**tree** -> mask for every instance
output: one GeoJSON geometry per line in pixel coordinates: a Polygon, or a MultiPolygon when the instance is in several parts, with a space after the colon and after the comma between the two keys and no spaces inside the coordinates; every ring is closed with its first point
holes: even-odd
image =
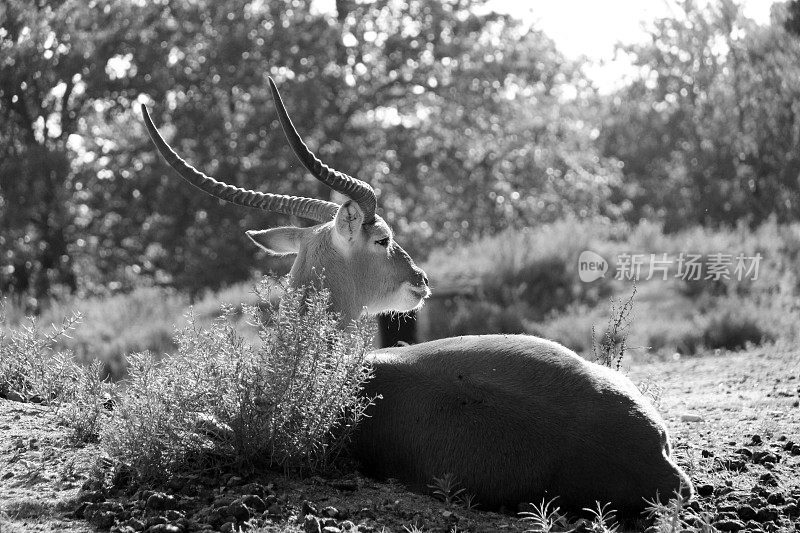
{"type": "Polygon", "coordinates": [[[570,213],[583,216],[612,213],[605,200],[619,174],[615,161],[599,156],[579,105],[593,94],[579,70],[560,56],[547,36],[523,29],[514,19],[493,13],[475,14],[479,0],[336,2],[337,13],[315,13],[309,2],[191,1],[131,3],[123,0],[65,1],[43,5],[13,0],[0,6],[0,138],[5,156],[0,164],[0,219],[3,225],[0,289],[42,298],[67,292],[90,293],[125,290],[143,282],[171,286],[194,294],[248,277],[263,261],[244,237],[244,230],[281,222],[277,215],[237,209],[198,193],[172,174],[152,149],[139,117],[138,102],[149,103],[155,119],[176,149],[197,168],[237,185],[269,191],[321,197],[330,193],[297,164],[280,131],[265,80],[269,74],[277,80],[297,127],[322,159],[377,186],[383,213],[414,253],[515,225],[528,225],[570,213]],[[578,96],[570,101],[567,90],[577,87],[578,96]]]}
{"type": "Polygon", "coordinates": [[[624,48],[635,57],[642,77],[610,98],[602,140],[605,155],[618,158],[624,163],[625,185],[617,192],[616,203],[631,198],[630,218],[652,217],[664,220],[668,229],[677,229],[692,224],[729,224],[742,219],[756,225],[774,214],[779,221],[796,220],[800,214],[800,97],[800,88],[795,82],[800,74],[800,41],[784,30],[785,5],[774,6],[771,25],[763,27],[746,18],[737,4],[728,0],[699,9],[689,0],[677,3],[676,16],[655,22],[651,43],[624,48]]]}

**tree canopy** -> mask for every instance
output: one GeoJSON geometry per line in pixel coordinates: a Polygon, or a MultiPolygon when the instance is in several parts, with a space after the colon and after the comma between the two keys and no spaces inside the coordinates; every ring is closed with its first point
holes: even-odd
{"type": "Polygon", "coordinates": [[[379,207],[407,249],[421,259],[433,248],[455,244],[510,227],[525,227],[565,217],[621,219],[656,217],[675,229],[693,223],[757,222],[771,215],[790,221],[798,217],[798,36],[791,31],[795,3],[775,8],[770,26],[756,26],[729,0],[699,10],[687,0],[676,17],[656,22],[651,43],[629,47],[644,75],[608,98],[598,94],[578,63],[566,60],[545,34],[488,9],[481,0],[337,0],[334,12],[321,12],[306,0],[135,1],[113,0],[38,2],[7,0],[0,9],[0,291],[25,298],[33,309],[46,297],[125,290],[142,283],[171,286],[194,294],[242,279],[271,266],[244,237],[245,229],[302,221],[226,205],[195,190],[175,176],[150,145],[137,105],[145,102],[170,143],[194,166],[229,183],[259,190],[327,198],[330,192],[301,169],[283,138],[265,80],[275,77],[296,126],[318,156],[331,166],[371,182],[379,194],[379,207]]]}

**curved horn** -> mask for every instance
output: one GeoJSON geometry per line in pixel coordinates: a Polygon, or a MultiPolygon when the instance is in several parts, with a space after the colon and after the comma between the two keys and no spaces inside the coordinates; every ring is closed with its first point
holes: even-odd
{"type": "Polygon", "coordinates": [[[327,222],[334,218],[339,208],[338,204],[326,201],[302,197],[265,193],[237,187],[219,181],[197,170],[181,158],[177,154],[166,142],[155,127],[144,104],[141,108],[147,129],[154,144],[166,161],[184,179],[201,190],[217,198],[225,200],[234,204],[311,219],[320,222],[327,222]]]}
{"type": "Polygon", "coordinates": [[[333,189],[347,196],[358,204],[364,214],[364,224],[370,224],[374,222],[377,201],[373,188],[365,182],[335,170],[322,163],[309,149],[295,129],[283,103],[280,95],[273,79],[269,76],[269,82],[273,95],[274,102],[281,125],[292,149],[302,164],[318,179],[333,189]]]}

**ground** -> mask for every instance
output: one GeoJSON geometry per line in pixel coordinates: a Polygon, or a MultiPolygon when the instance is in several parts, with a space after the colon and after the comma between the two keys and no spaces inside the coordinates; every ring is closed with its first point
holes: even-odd
{"type": "MultiPolygon", "coordinates": [[[[43,407],[0,399],[0,533],[57,531],[78,532],[98,530],[172,532],[198,530],[203,523],[211,530],[229,531],[239,525],[252,525],[260,531],[336,531],[345,530],[403,532],[417,527],[423,531],[522,531],[531,525],[513,516],[475,511],[404,491],[399,486],[378,483],[353,475],[337,479],[293,479],[274,474],[211,479],[189,476],[175,480],[161,492],[112,488],[125,483],[119,479],[102,481],[104,469],[110,471],[96,444],[77,447],[70,442],[68,428],[54,426],[52,415],[43,407]]],[[[800,531],[797,503],[800,493],[800,352],[788,348],[768,347],[737,353],[724,353],[647,362],[636,361],[625,372],[655,397],[672,435],[676,455],[701,493],[692,505],[723,531],[800,531]]]]}

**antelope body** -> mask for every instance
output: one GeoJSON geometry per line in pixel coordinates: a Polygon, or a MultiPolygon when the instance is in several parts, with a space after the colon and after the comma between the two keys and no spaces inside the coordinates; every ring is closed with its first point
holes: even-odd
{"type": "MultiPolygon", "coordinates": [[[[352,449],[368,474],[399,479],[413,489],[425,491],[434,478],[449,474],[485,508],[559,497],[558,505],[580,509],[609,501],[615,509],[642,509],[645,499],[666,499],[678,490],[692,494],[691,481],[673,461],[666,427],[656,411],[624,375],[586,361],[561,345],[535,337],[488,335],[459,337],[376,351],[370,355],[374,376],[366,385],[365,394],[380,397],[369,409],[354,438],[352,449]]],[[[376,212],[376,194],[368,184],[327,167],[307,148],[291,123],[273,80],[269,79],[278,116],[290,144],[303,165],[317,178],[350,198],[343,204],[241,189],[206,176],[181,159],[160,136],[143,105],[144,120],[157,149],[184,179],[208,193],[236,204],[310,218],[321,224],[308,228],[288,227],[246,232],[252,240],[272,254],[298,254],[290,273],[290,282],[297,287],[318,281],[320,272],[331,295],[331,308],[341,314],[343,328],[358,315],[415,309],[430,294],[426,275],[394,240],[389,226],[376,212]]]]}

